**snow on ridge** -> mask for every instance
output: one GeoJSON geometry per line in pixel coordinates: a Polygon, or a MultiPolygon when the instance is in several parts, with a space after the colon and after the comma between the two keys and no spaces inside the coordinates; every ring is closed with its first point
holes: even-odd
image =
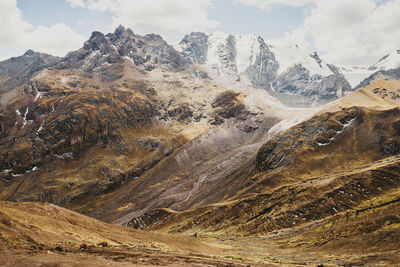
{"type": "Polygon", "coordinates": [[[341,74],[342,73],[353,88],[360,84],[363,80],[375,72],[370,70],[366,67],[353,67],[344,66],[340,67],[341,74]]]}
{"type": "MultiPolygon", "coordinates": [[[[257,57],[261,51],[261,45],[258,36],[250,34],[248,35],[232,35],[218,31],[208,35],[208,43],[207,64],[215,68],[219,68],[221,65],[221,57],[226,56],[229,52],[229,38],[233,38],[234,42],[235,62],[236,68],[239,75],[245,72],[248,68],[256,63],[257,57]]],[[[310,52],[301,49],[294,45],[292,46],[271,46],[268,47],[274,54],[279,66],[278,75],[283,73],[295,65],[301,65],[308,70],[311,76],[315,75],[328,76],[334,74],[324,61],[319,62],[312,56],[310,52]]]]}
{"type": "Polygon", "coordinates": [[[207,63],[211,65],[218,65],[220,64],[219,55],[219,49],[227,44],[227,39],[229,38],[229,34],[228,34],[221,32],[215,32],[209,36],[208,41],[207,63]]]}
{"type": "Polygon", "coordinates": [[[287,69],[296,65],[301,65],[309,71],[310,76],[317,75],[328,76],[334,74],[323,60],[320,65],[315,59],[306,51],[304,51],[295,46],[286,46],[282,47],[274,46],[270,46],[270,50],[274,53],[275,57],[279,64],[278,75],[284,73],[287,69]]]}
{"type": "Polygon", "coordinates": [[[384,57],[378,62],[371,67],[371,69],[382,70],[394,69],[400,67],[400,50],[396,50],[384,57]]]}
{"type": "Polygon", "coordinates": [[[250,66],[256,63],[257,57],[260,52],[260,44],[257,36],[253,35],[238,35],[234,36],[236,43],[236,61],[237,69],[239,74],[244,73],[248,68],[250,66]]]}
{"type": "Polygon", "coordinates": [[[257,36],[249,34],[250,35],[230,35],[226,33],[220,32],[215,32],[208,36],[208,43],[207,64],[213,66],[218,66],[221,64],[220,57],[226,55],[231,51],[228,51],[229,47],[229,38],[233,38],[235,47],[235,62],[238,75],[243,73],[252,65],[256,63],[257,57],[260,51],[260,44],[257,36]]]}
{"type": "Polygon", "coordinates": [[[341,66],[340,69],[342,73],[353,87],[357,86],[361,82],[366,78],[374,73],[378,71],[393,69],[400,67],[400,50],[396,50],[389,54],[384,57],[372,66],[368,67],[359,67],[341,66]]]}

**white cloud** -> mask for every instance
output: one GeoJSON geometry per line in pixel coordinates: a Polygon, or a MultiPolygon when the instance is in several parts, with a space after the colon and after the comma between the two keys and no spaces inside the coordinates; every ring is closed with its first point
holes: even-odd
{"type": "Polygon", "coordinates": [[[20,41],[21,36],[15,32],[20,33],[31,29],[33,27],[28,23],[23,20],[21,11],[17,8],[16,4],[16,0],[1,0],[0,3],[0,46],[9,46],[15,43],[20,41]]]}
{"type": "Polygon", "coordinates": [[[49,27],[41,26],[36,27],[33,31],[28,32],[24,32],[23,36],[27,43],[29,43],[29,47],[35,51],[43,51],[49,53],[53,55],[64,56],[66,53],[79,48],[82,47],[84,42],[86,38],[76,33],[68,26],[62,23],[54,24],[49,27]]]}
{"type": "Polygon", "coordinates": [[[83,0],[66,0],[66,2],[70,3],[71,7],[85,7],[85,2],[84,4],[83,0]]]}
{"type": "MultiPolygon", "coordinates": [[[[113,13],[113,29],[120,24],[129,27],[135,32],[140,34],[157,33],[161,35],[168,41],[172,43],[179,41],[184,33],[195,31],[206,31],[215,28],[219,23],[208,18],[208,10],[212,5],[212,0],[158,0],[145,1],[141,0],[88,0],[83,4],[91,10],[106,11],[113,13]]],[[[72,4],[71,2],[76,0],[67,0],[72,4]]]]}
{"type": "Polygon", "coordinates": [[[234,0],[235,2],[250,6],[255,6],[265,10],[270,10],[272,6],[277,5],[287,5],[291,6],[300,7],[313,2],[317,0],[234,0]]]}
{"type": "Polygon", "coordinates": [[[400,49],[400,22],[399,18],[400,10],[400,0],[392,0],[384,2],[375,0],[318,0],[310,10],[302,25],[288,33],[283,41],[290,42],[295,42],[307,45],[323,52],[323,57],[329,62],[342,65],[371,65],[385,55],[396,49],[400,49]]]}
{"type": "Polygon", "coordinates": [[[48,53],[59,56],[63,56],[70,51],[81,47],[86,37],[76,33],[68,26],[62,23],[52,25],[48,27],[44,26],[33,27],[31,24],[23,20],[22,12],[18,9],[16,0],[0,0],[0,59],[4,59],[12,55],[18,56],[28,49],[32,49],[36,51],[48,53]]]}

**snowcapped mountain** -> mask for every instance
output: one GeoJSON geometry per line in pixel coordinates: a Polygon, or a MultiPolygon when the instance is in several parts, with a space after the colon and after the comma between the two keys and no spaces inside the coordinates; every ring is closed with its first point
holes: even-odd
{"type": "Polygon", "coordinates": [[[304,105],[327,102],[342,96],[351,89],[345,78],[335,66],[328,64],[319,58],[317,53],[309,53],[295,46],[277,47],[269,45],[260,37],[253,35],[232,35],[220,32],[216,32],[209,35],[197,32],[186,35],[180,43],[180,51],[191,59],[193,63],[204,66],[210,77],[226,86],[242,88],[248,86],[266,89],[272,94],[287,103],[304,105]]]}
{"type": "Polygon", "coordinates": [[[319,58],[317,53],[310,54],[303,50],[299,49],[299,47],[295,45],[291,46],[279,47],[274,46],[270,46],[270,48],[274,54],[276,59],[279,63],[278,74],[282,74],[290,68],[296,65],[300,65],[309,71],[311,76],[315,75],[328,76],[334,74],[334,73],[324,61],[319,58]]]}
{"type": "Polygon", "coordinates": [[[385,56],[376,63],[369,68],[371,70],[385,70],[394,69],[400,67],[400,50],[397,50],[385,56]]]}
{"type": "Polygon", "coordinates": [[[353,88],[357,86],[360,82],[373,73],[375,72],[370,70],[369,71],[369,67],[357,67],[345,66],[341,66],[340,69],[341,72],[346,78],[352,87],[353,88]]]}
{"type": "Polygon", "coordinates": [[[183,71],[192,74],[197,78],[211,79],[214,83],[237,90],[253,87],[266,90],[274,97],[289,105],[304,106],[323,104],[341,97],[351,90],[351,86],[336,67],[325,62],[315,53],[310,53],[295,46],[279,47],[268,45],[261,37],[254,35],[232,35],[221,32],[217,32],[207,35],[201,32],[194,32],[186,35],[178,45],[172,47],[157,34],[148,34],[143,36],[136,34],[131,30],[120,26],[113,32],[106,35],[95,31],[81,49],[68,54],[56,67],[60,69],[78,69],[99,74],[109,82],[121,78],[123,65],[127,63],[131,65],[142,73],[152,74],[154,69],[169,71],[183,71]]]}
{"type": "MultiPolygon", "coordinates": [[[[364,87],[367,83],[362,81],[372,75],[382,77],[382,75],[386,75],[383,72],[400,68],[400,50],[396,50],[385,56],[372,66],[366,67],[340,67],[340,69],[343,74],[349,82],[353,88],[358,87],[356,88],[364,87]],[[375,75],[373,74],[378,73],[375,75]]],[[[392,70],[390,75],[388,76],[393,75],[392,70]]]]}

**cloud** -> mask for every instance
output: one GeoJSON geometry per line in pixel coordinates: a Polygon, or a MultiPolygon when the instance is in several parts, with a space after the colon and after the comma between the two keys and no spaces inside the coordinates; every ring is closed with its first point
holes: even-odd
{"type": "MultiPolygon", "coordinates": [[[[111,12],[113,15],[113,26],[114,28],[121,24],[130,28],[135,32],[140,34],[155,33],[161,34],[166,40],[172,43],[176,43],[182,38],[183,34],[193,31],[206,31],[214,28],[219,25],[217,21],[208,18],[208,10],[212,5],[212,0],[192,0],[188,1],[178,0],[153,0],[149,1],[137,0],[87,0],[83,3],[88,9],[106,12],[111,12]]],[[[71,5],[77,0],[67,0],[71,5]]]]}
{"type": "Polygon", "coordinates": [[[16,0],[4,0],[0,2],[0,46],[4,47],[5,46],[9,46],[15,43],[20,41],[21,36],[15,32],[24,32],[31,29],[33,27],[28,23],[23,20],[21,11],[17,8],[16,4],[16,0]]]}
{"type": "Polygon", "coordinates": [[[255,6],[262,9],[266,10],[270,10],[274,5],[285,5],[299,7],[307,5],[307,4],[315,2],[317,0],[233,0],[237,3],[250,6],[255,6]]]}
{"type": "Polygon", "coordinates": [[[85,2],[84,4],[83,0],[67,0],[65,1],[71,5],[71,7],[85,7],[85,2]]]}
{"type": "Polygon", "coordinates": [[[385,55],[396,49],[400,49],[400,29],[399,24],[400,4],[400,0],[381,1],[371,0],[354,0],[350,1],[346,0],[319,0],[315,2],[315,6],[311,7],[305,19],[303,24],[287,33],[285,38],[280,42],[296,42],[306,45],[310,48],[314,48],[322,52],[325,59],[329,62],[342,65],[371,65],[385,55]]]}
{"type": "Polygon", "coordinates": [[[76,33],[68,26],[62,23],[54,24],[49,27],[41,26],[36,27],[33,31],[24,32],[23,37],[29,45],[30,48],[36,51],[43,51],[50,54],[59,56],[63,56],[67,53],[73,50],[78,49],[83,46],[83,44],[86,38],[83,36],[76,33]]]}
{"type": "Polygon", "coordinates": [[[35,27],[23,20],[22,12],[18,9],[16,0],[0,0],[0,59],[4,59],[11,54],[15,55],[19,55],[28,49],[32,49],[36,51],[48,53],[59,56],[63,56],[70,51],[81,47],[86,38],[83,36],[74,32],[70,27],[62,23],[52,25],[48,27],[46,26],[39,26],[35,27]]]}

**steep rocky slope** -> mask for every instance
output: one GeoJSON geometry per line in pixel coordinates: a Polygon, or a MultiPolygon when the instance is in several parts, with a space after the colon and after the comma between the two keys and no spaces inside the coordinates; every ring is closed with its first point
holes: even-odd
{"type": "Polygon", "coordinates": [[[168,82],[155,82],[126,80],[120,83],[115,83],[103,89],[96,85],[96,77],[86,76],[68,71],[47,70],[38,75],[25,86],[24,93],[3,109],[1,120],[1,133],[2,199],[48,201],[62,205],[87,195],[101,195],[121,185],[126,181],[135,179],[196,135],[231,117],[238,116],[244,109],[236,94],[223,88],[210,87],[200,84],[193,96],[212,90],[209,94],[210,99],[198,104],[189,102],[182,95],[176,96],[182,90],[188,90],[185,86],[176,82],[170,96],[165,90],[172,85],[168,82]]]}
{"type": "MultiPolygon", "coordinates": [[[[53,65],[57,63],[61,59],[47,54],[35,52],[31,50],[27,50],[22,56],[18,57],[13,57],[7,60],[0,62],[0,94],[7,92],[16,87],[22,84],[31,78],[37,72],[53,65]]],[[[2,101],[2,105],[8,101],[2,101]]]]}

